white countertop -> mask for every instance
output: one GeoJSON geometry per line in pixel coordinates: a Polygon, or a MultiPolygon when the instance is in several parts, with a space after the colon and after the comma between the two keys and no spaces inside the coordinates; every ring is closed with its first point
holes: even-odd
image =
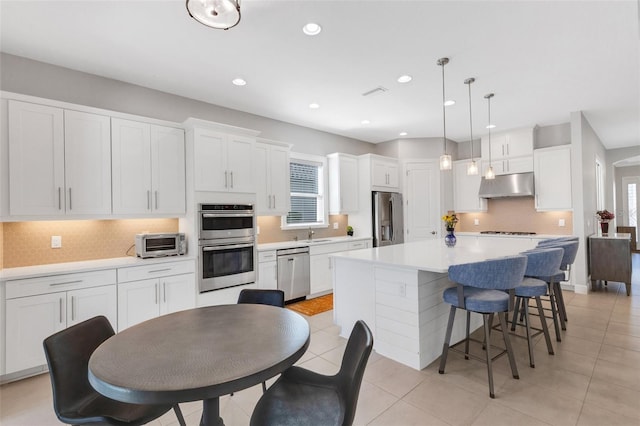
{"type": "Polygon", "coordinates": [[[314,240],[297,240],[269,243],[258,244],[258,251],[263,251],[283,249],[297,247],[307,247],[311,245],[320,245],[336,243],[361,241],[370,239],[373,237],[359,237],[344,236],[340,237],[328,237],[326,238],[318,237],[314,240]]]}
{"type": "Polygon", "coordinates": [[[632,234],[628,233],[610,233],[608,234],[594,234],[589,236],[589,238],[611,239],[617,239],[630,240],[632,234]]]}
{"type": "Polygon", "coordinates": [[[446,273],[450,265],[482,261],[493,258],[517,254],[521,252],[535,247],[537,242],[530,239],[522,238],[506,239],[502,241],[480,238],[476,239],[464,238],[458,239],[456,246],[451,248],[446,246],[443,238],[439,238],[382,247],[330,254],[333,257],[409,268],[440,273],[446,273]]]}
{"type": "Polygon", "coordinates": [[[163,263],[176,261],[195,260],[195,256],[184,255],[180,256],[172,256],[157,258],[142,259],[134,256],[84,261],[40,265],[12,268],[8,268],[0,270],[0,281],[4,281],[14,279],[20,279],[46,275],[54,275],[116,268],[120,267],[141,266],[159,263],[163,263]]]}

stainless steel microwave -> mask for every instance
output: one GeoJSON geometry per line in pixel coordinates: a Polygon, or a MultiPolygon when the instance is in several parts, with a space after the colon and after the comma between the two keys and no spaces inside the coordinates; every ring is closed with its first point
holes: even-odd
{"type": "Polygon", "coordinates": [[[147,258],[182,255],[186,254],[186,238],[184,233],[146,233],[144,234],[136,234],[135,244],[137,257],[147,258]]]}

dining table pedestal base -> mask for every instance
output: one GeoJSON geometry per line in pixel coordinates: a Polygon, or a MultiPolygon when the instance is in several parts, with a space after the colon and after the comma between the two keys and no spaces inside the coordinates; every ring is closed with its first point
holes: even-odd
{"type": "Polygon", "coordinates": [[[203,411],[201,419],[200,426],[224,426],[224,422],[220,415],[220,411],[219,398],[214,398],[203,400],[203,411]]]}

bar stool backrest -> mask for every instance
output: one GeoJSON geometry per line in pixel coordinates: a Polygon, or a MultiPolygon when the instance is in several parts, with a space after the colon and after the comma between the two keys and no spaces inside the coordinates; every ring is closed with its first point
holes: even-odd
{"type": "Polygon", "coordinates": [[[516,255],[476,262],[449,266],[448,272],[449,279],[454,282],[467,286],[488,289],[507,290],[512,289],[522,282],[527,262],[527,257],[523,255],[516,255]]]}
{"type": "Polygon", "coordinates": [[[525,276],[532,277],[545,277],[552,276],[559,271],[565,251],[559,247],[538,248],[522,252],[528,259],[525,274],[525,276]]]}
{"type": "Polygon", "coordinates": [[[560,270],[565,271],[569,270],[570,266],[574,263],[577,253],[579,246],[579,241],[565,241],[552,244],[551,243],[543,245],[537,247],[544,248],[561,248],[565,251],[560,266],[560,270]]]}

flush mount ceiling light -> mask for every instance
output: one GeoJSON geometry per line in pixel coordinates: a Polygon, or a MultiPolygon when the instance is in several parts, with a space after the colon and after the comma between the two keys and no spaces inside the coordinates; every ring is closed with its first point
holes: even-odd
{"type": "Polygon", "coordinates": [[[241,78],[236,78],[232,80],[232,83],[237,86],[244,86],[247,84],[246,80],[245,80],[241,78]]]}
{"type": "Polygon", "coordinates": [[[317,103],[310,103],[309,106],[310,109],[317,109],[321,106],[317,103]]]}
{"type": "Polygon", "coordinates": [[[412,76],[408,75],[402,75],[396,80],[400,83],[407,83],[411,81],[412,80],[412,76]]]}
{"type": "Polygon", "coordinates": [[[454,100],[447,100],[443,102],[444,106],[450,106],[455,105],[456,101],[454,100]]]}
{"type": "Polygon", "coordinates": [[[465,80],[464,83],[468,85],[469,101],[469,110],[470,132],[471,161],[467,166],[467,175],[478,175],[478,169],[477,164],[474,158],[473,151],[473,135],[472,116],[471,93],[471,84],[475,82],[475,78],[472,77],[465,80]]]}
{"type": "Polygon", "coordinates": [[[366,125],[370,124],[371,123],[370,120],[364,119],[366,120],[362,120],[361,123],[361,124],[366,125]]]}
{"type": "Polygon", "coordinates": [[[492,129],[496,127],[496,125],[494,124],[489,124],[485,127],[488,129],[492,129]]]}
{"type": "Polygon", "coordinates": [[[445,57],[446,58],[441,58],[437,61],[437,65],[442,67],[442,98],[443,120],[443,153],[440,157],[439,165],[441,170],[452,170],[452,162],[451,155],[447,154],[446,133],[446,127],[445,86],[445,81],[444,66],[449,63],[449,59],[445,57]]]}
{"type": "Polygon", "coordinates": [[[186,0],[186,7],[188,12],[191,17],[202,24],[212,28],[227,30],[237,25],[241,19],[240,6],[240,0],[186,0]]]}
{"type": "Polygon", "coordinates": [[[319,34],[322,30],[322,28],[320,25],[316,23],[310,22],[303,26],[303,33],[310,36],[314,36],[319,34]]]}
{"type": "Polygon", "coordinates": [[[400,132],[399,135],[400,136],[407,136],[408,133],[403,131],[404,132],[400,132]]]}
{"type": "MultiPolygon", "coordinates": [[[[488,139],[489,161],[489,166],[487,170],[485,175],[485,179],[495,179],[495,174],[492,166],[491,157],[491,127],[487,126],[489,128],[488,139]]],[[[492,93],[487,94],[483,97],[488,100],[488,122],[491,123],[491,98],[495,95],[492,93]]]]}

